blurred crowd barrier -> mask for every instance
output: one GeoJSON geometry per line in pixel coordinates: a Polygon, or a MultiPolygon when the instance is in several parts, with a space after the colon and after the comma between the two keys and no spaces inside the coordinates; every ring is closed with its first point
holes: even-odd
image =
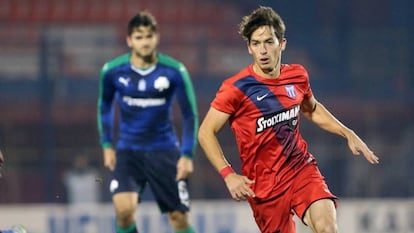
{"type": "MultiPolygon", "coordinates": [[[[37,204],[28,206],[16,205],[0,205],[0,224],[2,228],[16,224],[23,224],[30,233],[112,233],[115,220],[113,207],[109,204],[89,205],[57,205],[37,204]]],[[[412,211],[414,207],[414,199],[344,199],[339,202],[338,213],[338,223],[340,232],[355,233],[414,233],[414,216],[412,211]]],[[[196,201],[192,203],[191,221],[196,231],[200,233],[260,233],[254,221],[251,211],[246,202],[238,202],[217,200],[215,201],[196,201]]],[[[143,202],[136,218],[139,230],[143,232],[156,232],[163,233],[172,232],[166,216],[160,214],[157,205],[153,202],[143,202]]],[[[294,216],[298,233],[310,233],[311,231],[294,216]]]]}

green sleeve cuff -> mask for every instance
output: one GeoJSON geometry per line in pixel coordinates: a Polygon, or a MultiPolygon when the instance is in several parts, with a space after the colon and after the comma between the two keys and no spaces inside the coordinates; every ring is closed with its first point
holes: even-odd
{"type": "Polygon", "coordinates": [[[189,158],[187,159],[193,160],[193,156],[185,154],[182,154],[181,157],[182,157],[189,158]]]}
{"type": "Polygon", "coordinates": [[[108,143],[102,143],[102,148],[106,149],[107,148],[112,148],[112,146],[113,148],[112,143],[106,142],[108,143]]]}

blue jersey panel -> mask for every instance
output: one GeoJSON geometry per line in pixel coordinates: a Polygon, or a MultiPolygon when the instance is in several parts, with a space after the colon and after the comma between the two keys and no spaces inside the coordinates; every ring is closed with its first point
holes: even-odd
{"type": "Polygon", "coordinates": [[[159,62],[150,69],[142,70],[132,67],[129,61],[129,56],[124,55],[108,63],[103,69],[101,76],[100,94],[98,106],[98,125],[101,136],[101,142],[104,147],[112,144],[113,140],[114,119],[113,112],[115,105],[119,108],[119,121],[117,125],[119,129],[117,145],[117,149],[151,150],[175,148],[181,146],[181,153],[191,157],[196,143],[195,137],[198,123],[198,118],[192,84],[188,80],[188,73],[182,64],[159,53],[159,62]],[[174,98],[178,101],[183,117],[183,133],[182,144],[177,138],[172,121],[172,109],[174,98]]]}

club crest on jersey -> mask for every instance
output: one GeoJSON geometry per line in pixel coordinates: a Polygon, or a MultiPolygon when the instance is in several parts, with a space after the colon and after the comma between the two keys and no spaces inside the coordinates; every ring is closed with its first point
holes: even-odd
{"type": "Polygon", "coordinates": [[[293,99],[297,98],[296,97],[296,93],[294,85],[286,85],[285,88],[286,91],[288,96],[293,99]]]}
{"type": "Polygon", "coordinates": [[[119,83],[123,84],[126,88],[127,87],[130,81],[130,78],[128,77],[126,78],[121,76],[121,77],[118,78],[119,83]]]}
{"type": "Polygon", "coordinates": [[[298,116],[300,109],[300,107],[301,106],[297,105],[293,107],[282,111],[271,114],[257,118],[256,123],[257,128],[256,129],[256,133],[261,133],[264,131],[269,128],[273,128],[275,126],[279,124],[286,124],[293,130],[297,127],[298,121],[298,116]]]}
{"type": "Polygon", "coordinates": [[[141,91],[145,91],[146,89],[146,83],[145,79],[140,79],[138,82],[138,90],[141,91]]]}
{"type": "Polygon", "coordinates": [[[160,76],[155,80],[154,84],[154,88],[158,90],[160,92],[164,90],[164,89],[168,89],[170,85],[170,83],[167,77],[165,76],[160,76]]]}

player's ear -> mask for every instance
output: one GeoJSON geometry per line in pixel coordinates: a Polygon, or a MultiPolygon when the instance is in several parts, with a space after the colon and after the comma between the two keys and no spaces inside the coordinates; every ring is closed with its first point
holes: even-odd
{"type": "Polygon", "coordinates": [[[248,49],[248,53],[251,54],[252,54],[252,52],[250,47],[250,43],[248,40],[246,43],[248,49]]]}
{"type": "Polygon", "coordinates": [[[159,32],[155,32],[156,41],[156,45],[158,45],[160,40],[160,33],[159,32]]]}
{"type": "Polygon", "coordinates": [[[286,37],[285,39],[284,37],[281,41],[280,45],[281,47],[281,51],[284,51],[286,47],[287,41],[286,37]]]}
{"type": "Polygon", "coordinates": [[[131,37],[129,36],[126,37],[126,42],[129,48],[132,48],[132,44],[131,37]]]}

